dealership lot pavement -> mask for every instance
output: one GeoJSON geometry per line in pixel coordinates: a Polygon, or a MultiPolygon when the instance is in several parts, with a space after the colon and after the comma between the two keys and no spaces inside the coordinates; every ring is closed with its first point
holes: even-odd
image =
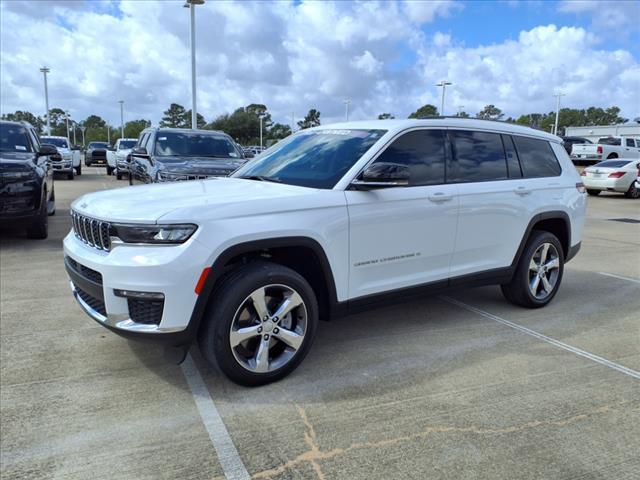
{"type": "Polygon", "coordinates": [[[207,367],[194,347],[191,352],[192,363],[178,367],[167,362],[157,346],[126,341],[104,329],[85,316],[72,299],[62,262],[61,239],[69,230],[69,202],[84,192],[127,185],[105,175],[103,169],[88,168],[73,181],[56,180],[57,215],[50,218],[50,237],[43,241],[27,240],[20,231],[0,231],[0,385],[1,477],[9,479],[220,479],[247,472],[254,478],[276,479],[571,478],[637,478],[640,470],[640,250],[640,224],[611,221],[622,218],[640,220],[640,202],[609,194],[589,199],[589,213],[581,252],[566,268],[562,287],[553,302],[542,310],[525,310],[507,304],[496,287],[454,292],[445,297],[433,297],[322,323],[310,355],[292,375],[274,385],[253,389],[238,387],[207,367]],[[235,447],[216,453],[227,437],[235,447]],[[204,396],[196,389],[193,383],[204,382],[204,396]]]}

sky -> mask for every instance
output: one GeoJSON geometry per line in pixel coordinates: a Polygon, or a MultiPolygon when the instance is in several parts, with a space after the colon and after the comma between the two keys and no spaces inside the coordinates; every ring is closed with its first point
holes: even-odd
{"type": "MultiPolygon", "coordinates": [[[[345,99],[350,99],[350,120],[372,119],[386,111],[401,119],[428,102],[440,108],[441,90],[435,85],[443,79],[453,83],[446,90],[444,114],[453,115],[460,109],[474,115],[488,104],[495,104],[508,116],[555,110],[554,93],[563,92],[562,105],[574,108],[620,106],[624,118],[640,117],[640,0],[503,1],[402,1],[371,2],[325,1],[232,2],[208,0],[196,8],[198,112],[208,121],[251,103],[266,103],[275,122],[290,124],[301,119],[311,107],[320,111],[323,125],[345,119],[345,99]]],[[[171,102],[191,108],[189,8],[183,8],[184,1],[162,0],[0,0],[0,114],[24,109],[43,116],[45,109],[43,80],[40,67],[49,66],[49,106],[65,108],[76,121],[96,113],[116,127],[120,122],[119,100],[124,100],[125,120],[149,119],[156,125],[171,102]]]]}

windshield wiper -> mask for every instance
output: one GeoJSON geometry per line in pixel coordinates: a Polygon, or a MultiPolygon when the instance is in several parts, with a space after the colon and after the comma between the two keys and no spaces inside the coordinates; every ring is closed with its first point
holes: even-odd
{"type": "Polygon", "coordinates": [[[276,183],[282,183],[282,181],[272,177],[269,177],[257,175],[254,175],[250,176],[242,176],[238,178],[253,180],[264,181],[276,183]]]}

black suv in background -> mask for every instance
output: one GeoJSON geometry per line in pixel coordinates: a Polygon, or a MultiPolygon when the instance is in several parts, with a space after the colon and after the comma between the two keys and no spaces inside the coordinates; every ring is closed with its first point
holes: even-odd
{"type": "Polygon", "coordinates": [[[153,127],[142,131],[138,143],[129,156],[129,180],[131,184],[204,179],[217,176],[227,176],[246,162],[242,151],[229,135],[219,131],[160,128],[153,127]]]}
{"type": "MultiPolygon", "coordinates": [[[[88,166],[96,165],[103,166],[107,166],[107,169],[110,170],[107,163],[107,151],[109,148],[109,144],[106,142],[91,142],[88,146],[85,153],[85,165],[88,166]]],[[[111,175],[111,171],[108,171],[108,174],[111,175]]]]}
{"type": "Polygon", "coordinates": [[[18,122],[0,121],[0,225],[13,227],[22,226],[26,228],[28,237],[42,239],[48,236],[48,215],[55,214],[55,198],[53,178],[53,170],[50,157],[59,154],[55,146],[46,144],[41,145],[39,138],[34,128],[26,122],[18,122]]]}

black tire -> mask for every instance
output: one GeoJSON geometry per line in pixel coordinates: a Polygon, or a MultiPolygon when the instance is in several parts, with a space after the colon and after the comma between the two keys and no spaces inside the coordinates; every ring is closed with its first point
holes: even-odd
{"type": "Polygon", "coordinates": [[[75,172],[73,168],[67,173],[67,179],[70,180],[74,180],[75,174],[75,172]]]}
{"type": "Polygon", "coordinates": [[[54,216],[56,212],[55,196],[55,192],[54,188],[52,188],[52,192],[47,206],[47,212],[48,216],[54,216]]]}
{"type": "Polygon", "coordinates": [[[612,153],[607,156],[607,159],[613,159],[618,158],[618,154],[614,153],[612,153]]]}
{"type": "Polygon", "coordinates": [[[48,235],[48,217],[47,210],[46,191],[41,202],[40,210],[38,216],[34,221],[31,226],[27,228],[27,237],[31,239],[46,239],[48,235]]]}
{"type": "Polygon", "coordinates": [[[122,178],[122,174],[117,168],[116,171],[116,176],[117,180],[121,180],[122,178]]]}
{"type": "Polygon", "coordinates": [[[588,195],[594,196],[598,196],[601,192],[600,190],[588,189],[587,190],[588,195]]]}
{"type": "Polygon", "coordinates": [[[635,185],[636,181],[633,181],[627,191],[624,195],[628,198],[635,199],[640,198],[640,189],[638,189],[635,185]]]}
{"type": "Polygon", "coordinates": [[[109,166],[106,167],[107,175],[109,176],[113,175],[114,168],[109,166]]]}
{"type": "Polygon", "coordinates": [[[549,232],[534,230],[528,240],[519,260],[513,277],[510,283],[501,285],[501,289],[503,294],[508,301],[516,305],[528,308],[539,308],[545,306],[553,299],[557,292],[561,283],[564,267],[564,253],[560,242],[556,236],[549,232]],[[539,298],[533,295],[530,289],[530,271],[529,266],[534,258],[534,255],[543,244],[551,244],[555,249],[559,263],[557,275],[551,291],[543,298],[539,298]]]}
{"type": "Polygon", "coordinates": [[[239,267],[223,278],[220,285],[213,293],[208,305],[198,337],[201,353],[211,365],[217,365],[230,380],[241,385],[256,386],[274,382],[288,375],[300,364],[310,349],[316,332],[318,321],[318,306],[315,293],[306,280],[294,270],[275,263],[256,261],[239,267]],[[262,287],[275,284],[293,289],[300,295],[304,304],[306,315],[306,329],[303,341],[290,359],[281,367],[265,373],[252,372],[240,364],[234,355],[230,342],[230,332],[237,312],[251,294],[262,287]]]}
{"type": "Polygon", "coordinates": [[[82,168],[81,163],[79,166],[75,168],[76,172],[76,175],[79,176],[82,174],[82,168]]]}

